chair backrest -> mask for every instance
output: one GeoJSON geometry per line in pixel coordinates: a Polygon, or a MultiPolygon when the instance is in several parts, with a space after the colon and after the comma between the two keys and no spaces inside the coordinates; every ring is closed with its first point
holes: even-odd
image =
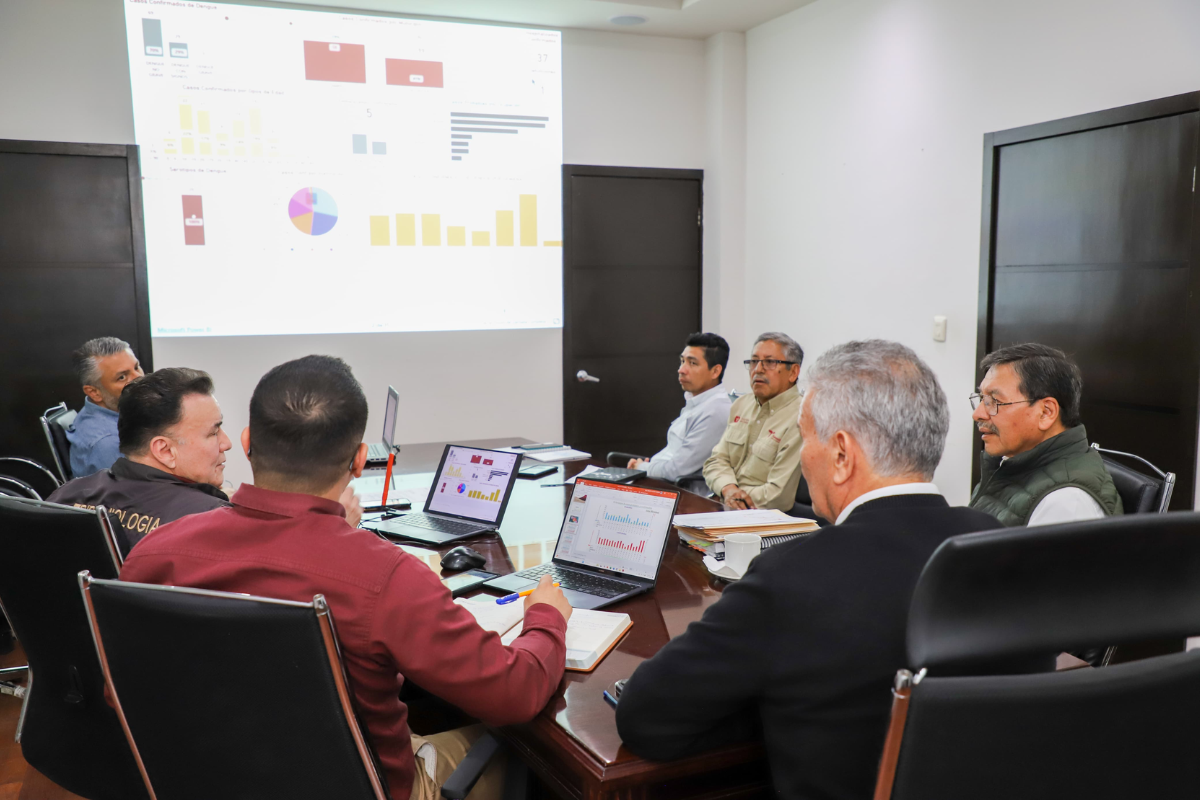
{"type": "Polygon", "coordinates": [[[923,570],[915,590],[908,619],[907,644],[909,667],[935,670],[952,665],[986,663],[1017,656],[1080,650],[1109,644],[1186,637],[1200,632],[1200,512],[1174,512],[1166,514],[1129,515],[1064,525],[1005,529],[951,537],[940,545],[923,570]]]}
{"type": "Polygon", "coordinates": [[[5,475],[0,475],[0,495],[11,497],[39,500],[42,499],[41,495],[31,486],[27,483],[14,477],[5,475]]]}
{"type": "Polygon", "coordinates": [[[1147,460],[1133,454],[1103,449],[1093,442],[1092,447],[1098,452],[1120,496],[1126,514],[1155,513],[1166,513],[1174,488],[1176,477],[1174,473],[1164,472],[1147,460]],[[1139,462],[1147,467],[1154,474],[1148,475],[1119,462],[1113,457],[1122,457],[1139,462]]]}
{"type": "MultiPolygon", "coordinates": [[[[10,456],[0,457],[0,476],[18,480],[34,491],[35,496],[31,499],[42,499],[48,496],[62,484],[56,475],[42,464],[34,460],[22,457],[10,456]]],[[[30,496],[26,490],[23,496],[30,496]]]]}
{"type": "Polygon", "coordinates": [[[70,443],[66,436],[66,429],[74,420],[76,412],[67,408],[65,402],[46,410],[41,417],[40,421],[50,449],[54,463],[63,482],[69,481],[73,477],[70,465],[70,443]]]}
{"type": "Polygon", "coordinates": [[[373,753],[357,721],[329,610],[322,595],[304,603],[216,592],[97,579],[82,573],[79,578],[100,659],[116,700],[117,709],[152,798],[209,800],[233,793],[242,797],[286,797],[293,799],[387,800],[388,795],[373,753]]]}
{"type": "Polygon", "coordinates": [[[120,563],[107,514],[103,509],[87,510],[37,501],[0,497],[0,603],[25,651],[30,669],[30,686],[16,731],[25,759],[48,778],[71,791],[87,797],[145,797],[145,791],[116,716],[103,698],[103,677],[92,642],[85,609],[79,599],[76,575],[81,569],[115,579],[120,563]]]}
{"type": "Polygon", "coordinates": [[[1139,796],[1194,797],[1200,773],[1194,755],[1194,730],[1200,714],[1200,650],[1109,667],[1033,675],[942,678],[927,676],[910,690],[902,738],[889,737],[875,800],[1013,800],[1058,800],[1065,797],[1085,797],[1091,800],[1125,800],[1139,796]]]}
{"type": "Polygon", "coordinates": [[[1007,529],[952,537],[942,544],[927,563],[914,593],[908,624],[908,659],[917,676],[904,669],[898,674],[892,716],[877,783],[876,800],[972,798],[1058,798],[1068,793],[1098,800],[1136,796],[1149,784],[1159,796],[1193,795],[1200,773],[1188,748],[1200,709],[1200,653],[1183,653],[1097,669],[1027,675],[941,676],[958,670],[984,672],[984,664],[1015,664],[1026,656],[1082,649],[1107,643],[1184,637],[1200,630],[1200,513],[1178,513],[1116,517],[1066,525],[1007,529]]]}

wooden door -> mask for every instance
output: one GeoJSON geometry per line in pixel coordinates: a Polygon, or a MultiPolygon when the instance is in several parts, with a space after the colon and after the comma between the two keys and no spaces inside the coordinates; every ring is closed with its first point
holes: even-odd
{"type": "Polygon", "coordinates": [[[688,335],[701,329],[702,170],[641,169],[564,165],[564,249],[563,410],[565,442],[601,457],[614,450],[650,455],[665,446],[667,429],[684,404],[676,376],[678,357],[688,335]],[[599,382],[580,382],[576,376],[582,370],[599,382]]]}
{"type": "Polygon", "coordinates": [[[1108,448],[1136,453],[1179,477],[1171,508],[1193,508],[1197,435],[1197,398],[1200,376],[1195,178],[1200,117],[1200,95],[1192,94],[990,135],[984,158],[990,161],[985,190],[984,272],[981,289],[980,355],[1009,344],[1033,340],[1061,348],[1075,358],[1083,374],[1082,418],[1090,440],[1108,448]]]}

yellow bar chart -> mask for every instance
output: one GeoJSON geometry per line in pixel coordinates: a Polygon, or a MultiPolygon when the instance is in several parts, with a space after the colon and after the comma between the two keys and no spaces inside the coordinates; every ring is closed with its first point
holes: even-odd
{"type": "MultiPolygon", "coordinates": [[[[420,214],[420,245],[425,247],[438,246],[463,247],[469,244],[473,247],[513,247],[516,243],[518,222],[520,247],[563,247],[562,240],[538,240],[537,194],[519,195],[517,211],[504,209],[495,211],[495,232],[484,230],[470,230],[464,225],[446,225],[443,238],[442,214],[420,214]]],[[[394,217],[395,231],[394,242],[396,246],[417,246],[417,213],[395,213],[394,217]]],[[[384,215],[370,215],[368,220],[370,244],[374,246],[388,246],[392,244],[391,217],[384,215]]]]}
{"type": "Polygon", "coordinates": [[[466,495],[470,498],[484,500],[486,501],[499,502],[500,498],[500,490],[497,489],[490,494],[485,494],[477,490],[471,490],[466,495]]]}

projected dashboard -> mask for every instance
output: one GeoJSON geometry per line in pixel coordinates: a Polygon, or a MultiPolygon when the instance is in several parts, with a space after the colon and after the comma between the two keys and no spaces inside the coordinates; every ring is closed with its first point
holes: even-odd
{"type": "Polygon", "coordinates": [[[561,40],[557,31],[210,3],[125,0],[136,141],[140,147],[152,331],[154,336],[212,336],[561,327],[561,40]]]}

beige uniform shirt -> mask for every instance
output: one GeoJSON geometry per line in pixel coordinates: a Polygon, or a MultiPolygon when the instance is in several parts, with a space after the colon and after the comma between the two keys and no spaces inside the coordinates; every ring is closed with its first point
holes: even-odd
{"type": "Polygon", "coordinates": [[[741,397],[732,405],[727,426],[721,439],[704,465],[703,474],[708,486],[720,497],[722,488],[734,483],[748,493],[757,507],[785,510],[792,508],[800,478],[800,447],[802,442],[797,423],[801,400],[798,389],[794,386],[761,405],[752,393],[741,397]]]}

